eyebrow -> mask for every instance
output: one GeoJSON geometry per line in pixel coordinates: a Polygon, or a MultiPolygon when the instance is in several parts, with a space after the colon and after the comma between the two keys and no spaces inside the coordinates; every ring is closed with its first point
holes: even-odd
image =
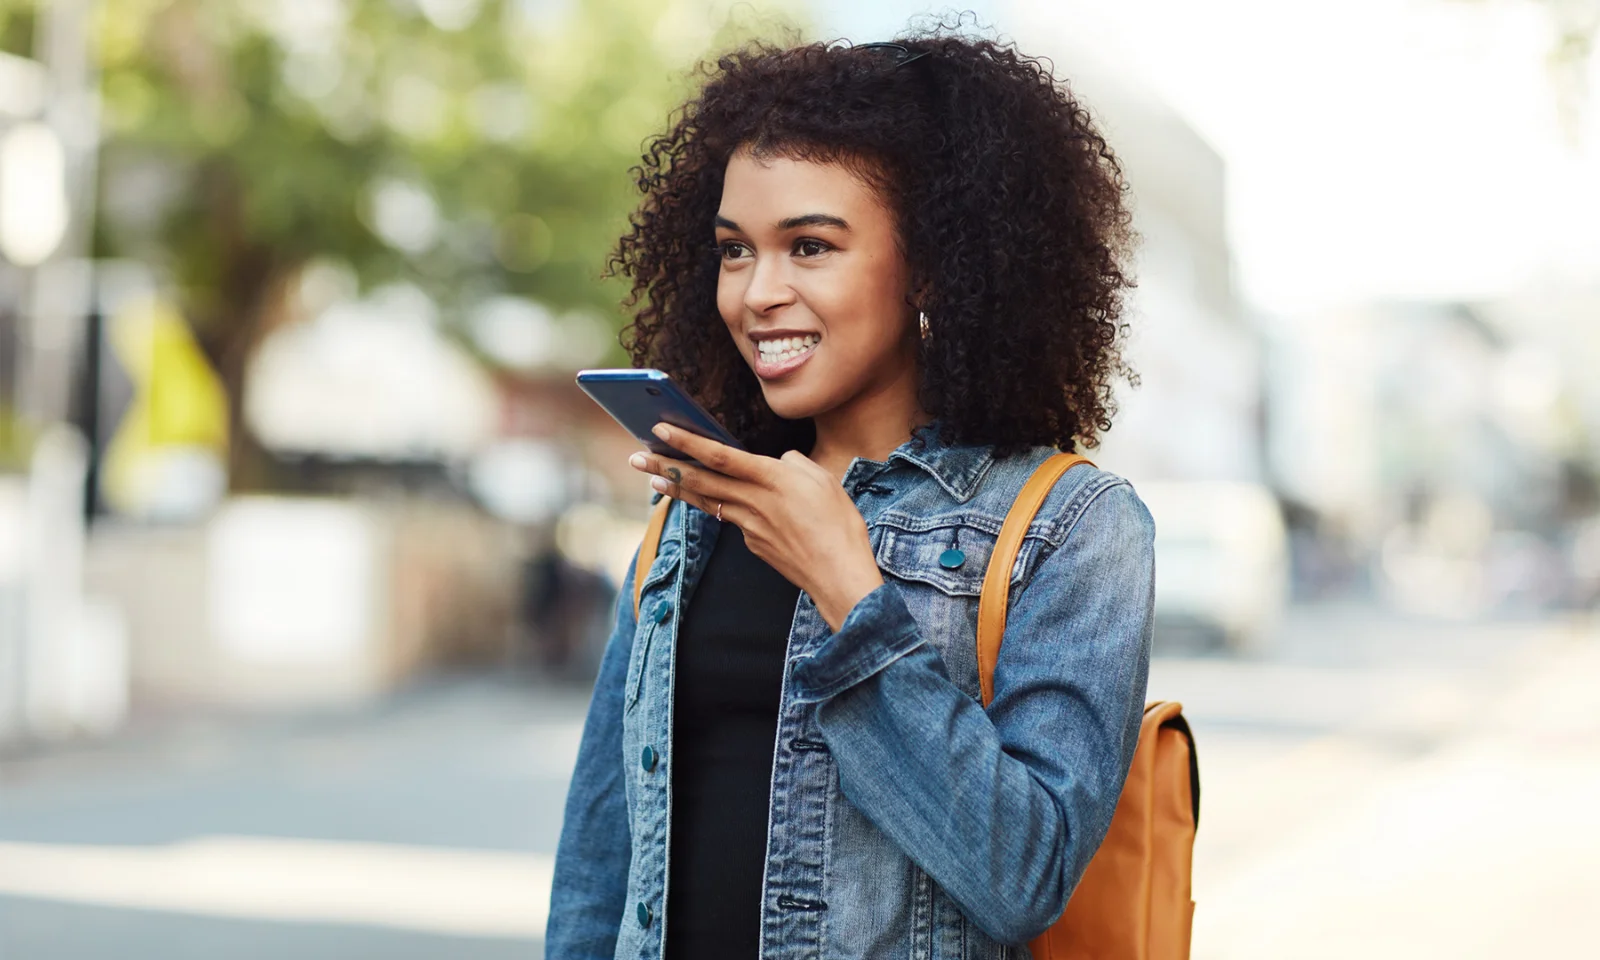
{"type": "MultiPolygon", "coordinates": [[[[807,226],[832,226],[849,232],[850,226],[844,219],[830,214],[812,213],[782,219],[778,224],[779,229],[785,231],[807,226]]],[[[715,218],[715,225],[722,228],[742,232],[742,228],[736,223],[718,214],[715,218]]]]}

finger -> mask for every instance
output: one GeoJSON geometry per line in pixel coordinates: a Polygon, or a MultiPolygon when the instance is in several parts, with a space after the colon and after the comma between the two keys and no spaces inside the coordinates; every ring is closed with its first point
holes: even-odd
{"type": "Polygon", "coordinates": [[[752,482],[759,482],[766,477],[765,461],[770,459],[745,452],[678,427],[659,422],[653,429],[656,436],[715,472],[752,482]]]}
{"type": "Polygon", "coordinates": [[[630,466],[665,480],[668,484],[723,501],[738,500],[742,502],[749,491],[746,483],[669,457],[636,453],[630,459],[630,466]]]}
{"type": "Polygon", "coordinates": [[[684,472],[692,468],[685,462],[668,457],[641,452],[636,452],[629,457],[629,465],[642,472],[659,476],[664,476],[675,483],[680,481],[684,472]]]}
{"type": "Polygon", "coordinates": [[[684,502],[714,517],[720,516],[721,521],[742,525],[751,516],[750,512],[740,504],[684,489],[681,485],[669,483],[662,478],[652,479],[652,486],[667,496],[684,502]]]}

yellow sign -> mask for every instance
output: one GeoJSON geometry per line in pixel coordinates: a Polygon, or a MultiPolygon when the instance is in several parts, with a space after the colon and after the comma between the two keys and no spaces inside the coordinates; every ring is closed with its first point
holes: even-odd
{"type": "Polygon", "coordinates": [[[225,462],[228,439],[228,404],[225,391],[183,319],[171,305],[158,299],[135,303],[109,319],[108,334],[111,347],[133,385],[134,397],[107,450],[104,463],[103,493],[108,503],[118,510],[137,512],[161,492],[148,488],[163,472],[149,468],[153,462],[185,450],[209,454],[225,462]]]}

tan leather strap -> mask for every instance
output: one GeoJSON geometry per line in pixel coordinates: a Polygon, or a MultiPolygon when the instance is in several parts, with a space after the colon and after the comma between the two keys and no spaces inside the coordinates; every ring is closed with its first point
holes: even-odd
{"type": "Polygon", "coordinates": [[[1182,712],[1181,702],[1156,700],[1147,703],[1141,725],[1140,742],[1162,727],[1171,727],[1177,730],[1187,742],[1190,786],[1190,810],[1194,826],[1198,826],[1200,810],[1200,783],[1197,753],[1193,734],[1182,712]]]}
{"type": "Polygon", "coordinates": [[[671,501],[668,497],[662,497],[653,508],[638,553],[634,572],[633,601],[634,617],[638,618],[643,585],[648,572],[656,557],[671,501]]]}
{"type": "Polygon", "coordinates": [[[993,676],[1005,627],[1011,571],[1018,552],[1033,518],[1059,478],[1069,469],[1081,463],[1092,463],[1078,454],[1057,453],[1039,466],[1024,486],[1007,514],[989,561],[980,595],[977,643],[982,704],[987,707],[993,697],[993,676]]]}

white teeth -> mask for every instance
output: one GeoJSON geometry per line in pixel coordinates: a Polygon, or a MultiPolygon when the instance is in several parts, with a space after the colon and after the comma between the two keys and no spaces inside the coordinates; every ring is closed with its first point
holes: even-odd
{"type": "Polygon", "coordinates": [[[800,337],[789,337],[757,342],[758,351],[762,359],[768,362],[782,362],[800,356],[821,341],[818,335],[807,335],[800,337]]]}

